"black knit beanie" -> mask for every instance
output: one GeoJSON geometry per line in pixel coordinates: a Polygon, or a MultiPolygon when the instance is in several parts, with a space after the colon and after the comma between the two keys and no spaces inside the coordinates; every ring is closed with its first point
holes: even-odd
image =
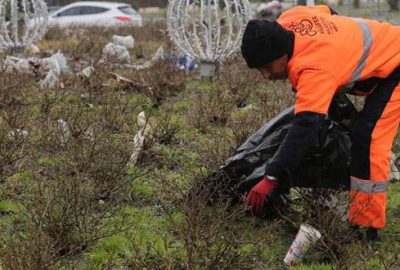
{"type": "Polygon", "coordinates": [[[249,68],[259,68],[277,59],[286,54],[291,57],[293,51],[294,37],[293,32],[286,30],[278,23],[276,21],[260,20],[250,20],[247,25],[242,39],[241,52],[249,68]]]}

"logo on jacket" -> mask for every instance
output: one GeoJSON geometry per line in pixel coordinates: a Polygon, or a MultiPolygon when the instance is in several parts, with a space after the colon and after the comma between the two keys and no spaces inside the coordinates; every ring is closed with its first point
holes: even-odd
{"type": "Polygon", "coordinates": [[[307,19],[303,19],[300,21],[295,22],[291,22],[290,26],[289,27],[293,32],[298,33],[304,36],[306,35],[310,36],[314,36],[317,34],[323,34],[332,35],[338,31],[336,24],[330,21],[323,17],[320,17],[314,16],[307,19]]]}
{"type": "Polygon", "coordinates": [[[313,24],[310,20],[306,19],[304,19],[299,22],[292,22],[290,26],[290,27],[295,33],[299,33],[304,36],[305,35],[313,36],[317,34],[318,33],[314,30],[313,29],[313,24]]]}

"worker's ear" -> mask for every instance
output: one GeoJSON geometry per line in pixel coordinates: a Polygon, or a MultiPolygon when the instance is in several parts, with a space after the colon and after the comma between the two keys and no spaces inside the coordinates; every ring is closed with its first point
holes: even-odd
{"type": "Polygon", "coordinates": [[[288,61],[288,54],[284,54],[284,55],[277,59],[276,61],[281,64],[286,64],[288,61]]]}

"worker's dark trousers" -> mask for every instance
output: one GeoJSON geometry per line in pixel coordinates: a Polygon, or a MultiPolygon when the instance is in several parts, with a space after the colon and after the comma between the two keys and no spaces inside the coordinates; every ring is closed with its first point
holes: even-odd
{"type": "Polygon", "coordinates": [[[350,200],[349,219],[352,224],[377,228],[381,228],[385,226],[386,212],[386,196],[390,166],[390,161],[392,144],[397,131],[400,120],[400,68],[397,68],[388,78],[382,79],[375,90],[367,98],[363,109],[360,113],[354,128],[352,141],[351,184],[350,200]]]}

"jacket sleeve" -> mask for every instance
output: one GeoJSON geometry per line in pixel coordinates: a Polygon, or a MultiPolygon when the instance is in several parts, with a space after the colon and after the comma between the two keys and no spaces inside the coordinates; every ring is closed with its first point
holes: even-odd
{"type": "Polygon", "coordinates": [[[266,166],[265,174],[276,177],[279,179],[288,179],[292,170],[299,166],[301,162],[314,148],[318,146],[319,140],[319,129],[328,111],[330,103],[338,87],[337,83],[335,78],[327,72],[311,68],[303,71],[299,74],[298,81],[294,83],[297,90],[296,94],[295,117],[291,126],[287,134],[279,148],[271,160],[266,166]]]}

